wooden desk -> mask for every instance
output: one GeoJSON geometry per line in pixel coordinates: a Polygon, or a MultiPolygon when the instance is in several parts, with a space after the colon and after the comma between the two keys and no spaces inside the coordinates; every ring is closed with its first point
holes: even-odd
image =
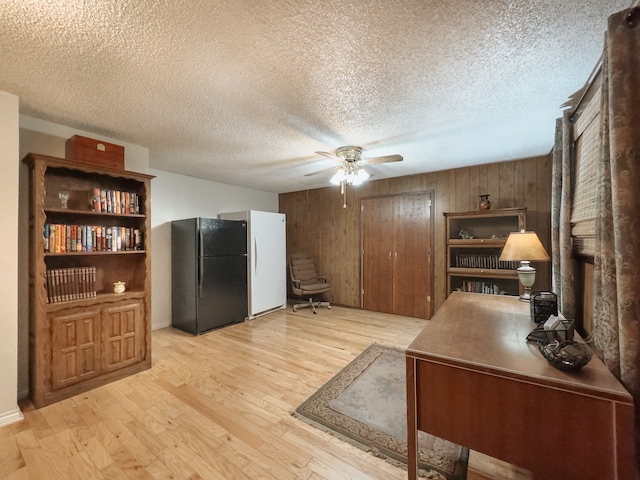
{"type": "Polygon", "coordinates": [[[596,356],[578,372],[564,372],[550,366],[535,345],[527,342],[526,337],[536,324],[530,320],[529,305],[513,297],[454,292],[408,348],[406,354],[407,372],[408,463],[410,480],[417,478],[416,432],[420,430],[529,470],[539,479],[636,479],[633,441],[633,404],[631,396],[596,356]]]}

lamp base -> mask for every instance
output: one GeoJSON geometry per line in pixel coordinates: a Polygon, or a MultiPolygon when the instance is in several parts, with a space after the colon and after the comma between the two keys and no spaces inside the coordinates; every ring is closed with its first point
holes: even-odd
{"type": "Polygon", "coordinates": [[[529,261],[521,261],[521,266],[517,269],[519,281],[524,286],[524,292],[520,296],[520,301],[526,302],[530,302],[531,292],[531,288],[535,281],[535,276],[536,272],[535,268],[531,267],[529,261]]]}
{"type": "Polygon", "coordinates": [[[525,286],[525,291],[520,295],[519,300],[523,302],[530,302],[531,296],[531,289],[526,287],[525,286]]]}

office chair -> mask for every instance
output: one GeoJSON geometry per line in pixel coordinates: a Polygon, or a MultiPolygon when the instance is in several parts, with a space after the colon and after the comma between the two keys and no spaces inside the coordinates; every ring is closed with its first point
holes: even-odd
{"type": "Polygon", "coordinates": [[[293,254],[289,255],[289,266],[292,291],[295,296],[308,298],[308,302],[294,304],[293,309],[294,313],[299,308],[311,308],[314,314],[317,314],[317,308],[322,307],[331,308],[330,302],[318,300],[314,300],[314,297],[320,296],[331,289],[325,278],[318,275],[312,254],[302,253],[304,254],[293,254]]]}

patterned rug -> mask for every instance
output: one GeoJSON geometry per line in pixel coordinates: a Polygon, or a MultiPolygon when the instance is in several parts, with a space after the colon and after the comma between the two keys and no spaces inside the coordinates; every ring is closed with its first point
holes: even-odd
{"type": "MultiPolygon", "coordinates": [[[[373,344],[363,352],[294,411],[293,415],[358,447],[386,459],[390,463],[406,468],[407,457],[406,386],[406,364],[404,350],[377,344],[373,344]]],[[[468,449],[419,431],[419,457],[421,476],[441,480],[460,480],[466,478],[468,449]]]]}

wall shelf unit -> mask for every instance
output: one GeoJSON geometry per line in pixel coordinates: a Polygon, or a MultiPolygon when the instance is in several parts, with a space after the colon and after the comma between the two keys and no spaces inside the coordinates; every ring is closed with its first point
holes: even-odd
{"type": "Polygon", "coordinates": [[[526,208],[512,208],[506,209],[463,212],[445,212],[447,252],[447,295],[456,290],[481,293],[519,295],[520,287],[516,270],[518,262],[500,262],[498,258],[509,234],[526,228],[526,208]]]}

